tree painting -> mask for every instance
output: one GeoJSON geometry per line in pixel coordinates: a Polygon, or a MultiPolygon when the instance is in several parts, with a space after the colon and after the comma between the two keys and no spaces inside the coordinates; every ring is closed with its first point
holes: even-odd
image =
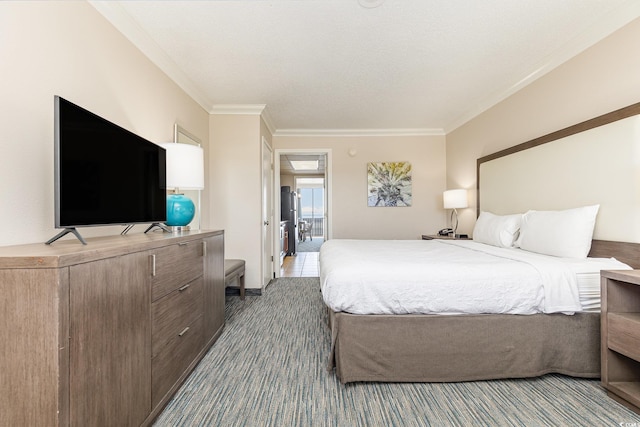
{"type": "Polygon", "coordinates": [[[411,166],[410,162],[379,162],[375,163],[368,163],[367,167],[368,177],[368,206],[373,207],[382,207],[411,206],[412,196],[412,189],[411,166]]]}

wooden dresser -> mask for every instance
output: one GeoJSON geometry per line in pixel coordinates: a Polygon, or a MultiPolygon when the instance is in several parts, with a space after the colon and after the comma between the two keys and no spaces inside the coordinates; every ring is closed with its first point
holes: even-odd
{"type": "Polygon", "coordinates": [[[224,231],[196,231],[182,234],[152,233],[87,239],[86,247],[76,240],[59,241],[50,246],[40,244],[0,247],[0,339],[3,343],[0,358],[0,425],[51,426],[129,426],[150,425],[184,380],[221,333],[224,326],[224,231]]]}

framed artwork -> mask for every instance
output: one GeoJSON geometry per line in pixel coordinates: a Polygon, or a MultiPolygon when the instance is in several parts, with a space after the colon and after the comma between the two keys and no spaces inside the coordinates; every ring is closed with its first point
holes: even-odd
{"type": "MultiPolygon", "coordinates": [[[[182,193],[194,202],[196,210],[195,215],[189,226],[193,230],[201,230],[201,190],[186,189],[180,188],[180,193],[182,193]]],[[[201,145],[201,139],[196,136],[175,122],[174,127],[174,143],[181,143],[193,145],[200,147],[201,145]]]]}
{"type": "Polygon", "coordinates": [[[368,194],[367,205],[370,207],[400,207],[411,206],[412,198],[412,179],[411,174],[412,170],[410,162],[373,162],[367,164],[368,184],[368,194]]]}

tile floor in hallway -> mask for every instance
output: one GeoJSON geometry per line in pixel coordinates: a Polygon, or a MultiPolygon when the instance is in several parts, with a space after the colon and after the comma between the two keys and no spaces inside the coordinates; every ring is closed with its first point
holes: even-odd
{"type": "Polygon", "coordinates": [[[280,277],[319,277],[319,271],[318,260],[319,252],[298,252],[293,256],[289,256],[285,257],[280,273],[280,277]]]}

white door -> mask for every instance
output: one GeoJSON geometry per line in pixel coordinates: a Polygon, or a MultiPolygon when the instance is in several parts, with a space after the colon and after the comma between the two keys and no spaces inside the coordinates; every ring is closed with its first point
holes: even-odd
{"type": "Polygon", "coordinates": [[[271,148],[263,137],[262,142],[262,236],[261,240],[262,248],[262,287],[265,288],[274,276],[274,245],[273,232],[275,224],[273,218],[273,154],[271,148]]]}

